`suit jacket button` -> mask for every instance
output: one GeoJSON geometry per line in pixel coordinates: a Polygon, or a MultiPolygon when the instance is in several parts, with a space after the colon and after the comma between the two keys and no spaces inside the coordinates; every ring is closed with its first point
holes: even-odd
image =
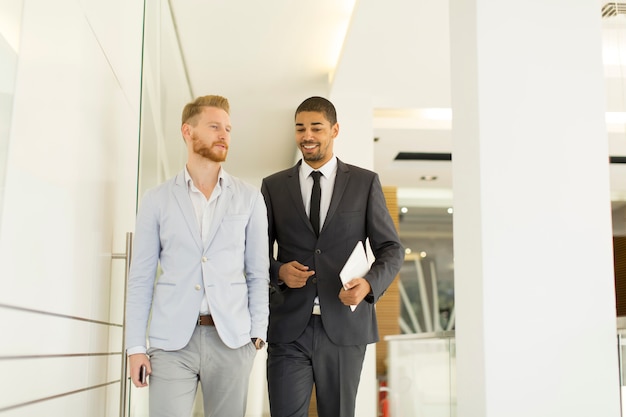
{"type": "Polygon", "coordinates": [[[314,285],[317,281],[317,277],[316,279],[315,277],[311,279],[311,281],[314,285]]]}
{"type": "Polygon", "coordinates": [[[315,252],[315,254],[321,254],[321,250],[320,249],[316,249],[315,252]]]}
{"type": "Polygon", "coordinates": [[[195,288],[197,291],[201,290],[202,286],[201,288],[201,285],[197,284],[195,287],[195,288]]]}

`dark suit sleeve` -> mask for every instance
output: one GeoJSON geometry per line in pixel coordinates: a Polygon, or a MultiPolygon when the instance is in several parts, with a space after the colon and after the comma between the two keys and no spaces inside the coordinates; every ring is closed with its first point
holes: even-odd
{"type": "Polygon", "coordinates": [[[371,294],[367,297],[366,301],[375,303],[384,293],[398,273],[404,260],[404,250],[392,219],[388,210],[378,175],[374,175],[369,193],[366,221],[367,225],[367,234],[375,259],[369,271],[364,278],[368,281],[372,289],[371,294]]]}
{"type": "Polygon", "coordinates": [[[278,275],[279,269],[282,263],[278,261],[274,255],[274,247],[276,240],[274,215],[271,198],[266,178],[262,182],[261,191],[264,197],[267,209],[268,223],[269,252],[270,266],[270,284],[275,289],[279,289],[278,275]]]}

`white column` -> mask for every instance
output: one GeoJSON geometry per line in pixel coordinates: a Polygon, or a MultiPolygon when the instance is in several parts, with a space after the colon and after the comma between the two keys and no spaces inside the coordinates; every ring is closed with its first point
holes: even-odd
{"type": "Polygon", "coordinates": [[[450,0],[452,80],[455,266],[458,417],[620,416],[619,388],[613,277],[607,135],[604,120],[605,101],[601,54],[601,23],[599,2],[560,0],[450,0]]]}
{"type": "Polygon", "coordinates": [[[335,155],[344,162],[372,170],[374,169],[374,157],[373,108],[372,99],[369,93],[362,96],[352,93],[340,94],[342,93],[333,93],[329,98],[336,107],[338,121],[340,128],[339,134],[334,143],[334,149],[335,155]]]}

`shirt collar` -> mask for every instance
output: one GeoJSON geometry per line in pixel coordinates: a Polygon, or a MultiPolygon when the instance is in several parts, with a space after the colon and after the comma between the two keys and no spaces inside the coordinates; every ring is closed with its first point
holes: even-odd
{"type": "MultiPolygon", "coordinates": [[[[187,184],[188,188],[188,189],[197,190],[197,189],[192,179],[188,170],[187,166],[185,165],[184,171],[184,175],[185,183],[187,184]]],[[[218,176],[218,181],[217,186],[221,187],[223,179],[224,179],[224,171],[222,167],[220,165],[220,168],[218,176]]]]}
{"type": "MultiPolygon", "coordinates": [[[[325,178],[329,178],[337,166],[337,157],[333,155],[331,159],[321,167],[315,170],[320,171],[325,178]]],[[[312,171],[316,171],[309,165],[304,161],[301,165],[301,170],[305,178],[308,178],[312,171]]]]}

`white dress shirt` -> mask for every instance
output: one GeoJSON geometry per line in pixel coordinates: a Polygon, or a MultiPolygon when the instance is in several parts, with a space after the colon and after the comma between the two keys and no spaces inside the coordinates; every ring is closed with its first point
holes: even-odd
{"type": "MultiPolygon", "coordinates": [[[[321,172],[320,181],[321,194],[320,205],[320,228],[322,228],[329,208],[334,186],[337,168],[337,158],[333,156],[334,157],[316,171],[321,172]]],[[[315,170],[304,162],[300,166],[299,172],[302,197],[307,216],[310,214],[310,200],[314,181],[310,174],[315,170]]]]}
{"type": "MultiPolygon", "coordinates": [[[[206,249],[208,234],[215,210],[217,200],[221,193],[222,169],[220,169],[217,183],[208,200],[204,195],[194,184],[186,166],[185,167],[185,182],[187,183],[189,196],[191,200],[200,230],[202,240],[206,249]]],[[[200,315],[211,314],[206,297],[203,297],[199,312],[200,315]]]]}
{"type": "MultiPolygon", "coordinates": [[[[320,231],[323,227],[324,223],[330,204],[334,187],[337,168],[337,159],[334,155],[329,161],[317,170],[321,172],[320,181],[321,196],[320,201],[320,231]]],[[[304,162],[300,165],[299,176],[302,197],[307,216],[310,214],[310,202],[314,181],[310,174],[315,170],[304,162]]],[[[319,298],[316,296],[314,303],[319,306],[319,298]]]]}

